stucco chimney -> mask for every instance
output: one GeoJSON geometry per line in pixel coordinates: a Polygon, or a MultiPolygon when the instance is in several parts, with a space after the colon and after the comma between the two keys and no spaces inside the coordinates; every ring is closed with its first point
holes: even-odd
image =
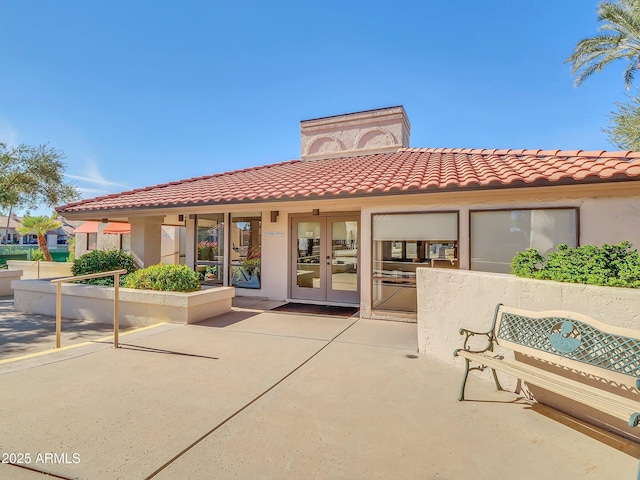
{"type": "Polygon", "coordinates": [[[301,121],[301,160],[317,160],[331,158],[394,152],[400,148],[409,146],[410,130],[410,125],[403,106],[397,106],[301,121]]]}

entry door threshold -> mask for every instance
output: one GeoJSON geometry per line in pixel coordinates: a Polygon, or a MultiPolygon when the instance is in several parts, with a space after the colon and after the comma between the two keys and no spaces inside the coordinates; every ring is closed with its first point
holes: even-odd
{"type": "Polygon", "coordinates": [[[286,299],[287,302],[314,305],[331,306],[350,307],[355,307],[359,308],[361,304],[357,303],[339,302],[335,302],[316,300],[301,299],[291,298],[286,299]]]}

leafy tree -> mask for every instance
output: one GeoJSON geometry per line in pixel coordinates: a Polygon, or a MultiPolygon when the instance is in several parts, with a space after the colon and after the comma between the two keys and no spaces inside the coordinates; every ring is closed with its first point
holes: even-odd
{"type": "Polygon", "coordinates": [[[610,120],[608,128],[602,129],[607,133],[610,142],[620,148],[626,150],[640,151],[640,95],[633,97],[628,97],[631,99],[626,103],[620,102],[616,102],[617,110],[611,113],[610,120]]]}
{"type": "Polygon", "coordinates": [[[605,1],[601,2],[598,7],[598,22],[605,22],[598,28],[602,33],[595,36],[581,40],[576,46],[573,53],[564,62],[572,64],[572,74],[578,74],[575,82],[576,86],[580,85],[584,80],[595,72],[599,72],[607,65],[618,60],[626,60],[628,64],[624,72],[624,79],[627,90],[631,85],[640,61],[640,0],[620,0],[616,3],[605,1]]]}
{"type": "Polygon", "coordinates": [[[6,144],[0,143],[0,208],[9,209],[10,213],[18,207],[36,207],[42,204],[53,206],[72,201],[79,197],[79,193],[76,188],[64,180],[64,173],[66,166],[63,161],[64,153],[46,145],[41,145],[36,147],[24,145],[9,148],[6,144]]]}
{"type": "Polygon", "coordinates": [[[53,261],[48,248],[46,236],[47,232],[58,228],[62,226],[62,222],[46,216],[37,216],[33,217],[29,216],[25,216],[22,221],[22,225],[17,228],[18,232],[22,234],[36,234],[38,241],[38,245],[44,257],[45,261],[53,261]]]}

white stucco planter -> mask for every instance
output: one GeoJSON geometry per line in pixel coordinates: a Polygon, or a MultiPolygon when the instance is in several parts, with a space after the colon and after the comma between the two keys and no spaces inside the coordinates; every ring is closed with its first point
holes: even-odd
{"type": "MultiPolygon", "coordinates": [[[[418,345],[421,353],[448,363],[460,369],[462,379],[463,360],[453,356],[454,350],[462,346],[462,336],[458,333],[461,327],[480,332],[490,329],[495,307],[498,303],[531,311],[562,310],[581,313],[611,325],[640,330],[640,289],[606,287],[519,278],[513,275],[454,270],[417,268],[418,320],[418,345]]],[[[577,417],[633,439],[640,442],[640,433],[616,419],[603,418],[599,413],[564,398],[533,387],[535,398],[539,401],[577,417]]],[[[516,380],[501,374],[501,384],[511,391],[516,387],[516,380]]],[[[474,376],[490,381],[490,375],[487,371],[480,374],[474,372],[474,376]]],[[[509,356],[513,352],[501,352],[509,356]]]]}
{"type": "Polygon", "coordinates": [[[73,263],[67,262],[47,262],[43,261],[39,262],[19,260],[11,260],[7,261],[8,270],[23,270],[22,280],[23,279],[51,278],[72,276],[71,269],[73,263]]]}
{"type": "MultiPolygon", "coordinates": [[[[175,292],[165,292],[120,288],[120,324],[124,326],[144,326],[160,322],[181,323],[193,323],[231,311],[231,303],[236,291],[233,287],[216,287],[189,293],[175,292]]],[[[84,285],[62,284],[62,317],[70,319],[83,319],[101,322],[113,322],[113,306],[114,288],[84,285]]],[[[12,282],[14,293],[14,306],[17,311],[55,316],[56,292],[56,285],[44,280],[21,280],[12,282]]]]}
{"type": "Polygon", "coordinates": [[[13,290],[11,284],[12,281],[20,280],[23,273],[22,270],[0,270],[0,297],[5,296],[9,296],[13,295],[13,290]]]}

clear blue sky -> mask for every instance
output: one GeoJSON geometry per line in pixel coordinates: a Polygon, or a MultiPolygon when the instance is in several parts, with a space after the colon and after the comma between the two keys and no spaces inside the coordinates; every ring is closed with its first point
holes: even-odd
{"type": "Polygon", "coordinates": [[[11,145],[48,143],[66,153],[67,172],[86,197],[234,169],[299,158],[299,120],[402,104],[412,124],[411,147],[613,149],[602,130],[616,101],[624,100],[623,64],[615,65],[575,89],[569,66],[562,63],[580,39],[597,33],[596,0],[370,1],[324,1],[64,0],[0,0],[0,140],[11,145]]]}

